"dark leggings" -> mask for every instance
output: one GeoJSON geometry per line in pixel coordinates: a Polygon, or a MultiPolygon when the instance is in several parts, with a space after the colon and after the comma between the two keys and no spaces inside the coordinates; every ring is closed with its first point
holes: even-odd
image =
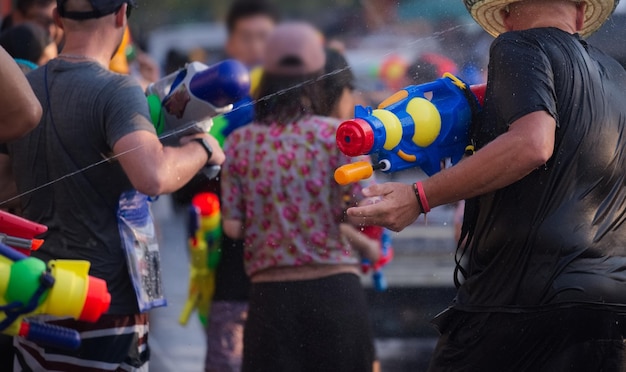
{"type": "Polygon", "coordinates": [[[364,293],[358,277],[352,274],[340,274],[321,279],[301,281],[252,284],[248,318],[244,333],[244,351],[243,372],[288,372],[368,372],[372,370],[374,352],[364,293]]]}
{"type": "Polygon", "coordinates": [[[613,312],[576,308],[571,308],[529,313],[514,314],[508,313],[473,313],[451,310],[437,321],[442,332],[428,372],[488,372],[492,371],[523,372],[619,372],[626,371],[625,367],[623,330],[625,318],[613,312]]]}

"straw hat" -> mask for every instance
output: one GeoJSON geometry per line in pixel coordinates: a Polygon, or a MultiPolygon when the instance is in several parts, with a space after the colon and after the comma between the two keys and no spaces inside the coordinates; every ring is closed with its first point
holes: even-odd
{"type": "MultiPolygon", "coordinates": [[[[476,22],[480,25],[490,34],[495,37],[506,31],[500,11],[507,5],[521,0],[464,0],[464,4],[476,22]]],[[[587,4],[583,30],[578,31],[583,36],[588,36],[597,30],[607,19],[612,13],[620,0],[582,0],[587,4]]],[[[571,0],[575,2],[581,2],[581,0],[571,0]]]]}

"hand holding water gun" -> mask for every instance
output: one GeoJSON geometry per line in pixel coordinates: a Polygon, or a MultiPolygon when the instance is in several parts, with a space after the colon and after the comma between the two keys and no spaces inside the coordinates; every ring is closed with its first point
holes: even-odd
{"type": "Polygon", "coordinates": [[[215,272],[221,256],[221,243],[222,235],[220,205],[217,195],[210,193],[200,193],[193,198],[190,210],[189,240],[190,262],[189,295],[179,319],[180,325],[186,325],[193,311],[197,310],[201,323],[206,327],[212,299],[215,291],[215,272]]]}
{"type": "Polygon", "coordinates": [[[173,132],[180,137],[185,135],[210,131],[212,117],[231,111],[233,104],[246,96],[250,89],[250,77],[244,65],[234,60],[227,60],[208,67],[200,62],[192,62],[182,69],[169,75],[150,85],[146,90],[152,121],[159,135],[173,132]]]}
{"type": "MultiPolygon", "coordinates": [[[[47,264],[36,258],[27,256],[0,242],[0,332],[10,335],[20,336],[43,345],[72,349],[80,347],[79,333],[71,329],[29,321],[28,316],[39,314],[47,314],[62,317],[71,317],[78,320],[94,322],[108,309],[111,300],[105,281],[88,275],[89,262],[76,260],[52,260],[47,264]]],[[[1,231],[14,230],[9,233],[23,237],[33,227],[46,231],[44,226],[1,212],[0,217],[1,231]]]]}
{"type": "MultiPolygon", "coordinates": [[[[152,122],[163,143],[176,146],[180,138],[187,135],[210,131],[212,124],[212,117],[232,111],[233,103],[238,101],[248,94],[250,87],[250,77],[244,65],[234,60],[227,60],[211,66],[196,62],[192,62],[182,69],[167,76],[156,82],[149,85],[146,92],[152,122]]],[[[214,178],[220,170],[220,166],[214,165],[203,168],[203,173],[209,178],[214,178]]]]}
{"type": "Polygon", "coordinates": [[[368,162],[358,162],[345,165],[335,171],[335,180],[343,185],[371,177],[374,171],[393,172],[419,166],[428,176],[440,171],[442,161],[449,160],[454,164],[461,160],[466,151],[473,150],[469,141],[470,124],[474,115],[480,111],[484,95],[485,85],[468,86],[459,79],[450,74],[445,74],[443,78],[422,85],[410,86],[396,93],[380,104],[378,109],[366,108],[359,106],[355,109],[356,118],[342,123],[337,130],[336,139],[339,149],[348,156],[353,157],[369,154],[374,155],[378,158],[378,163],[373,165],[368,162]]]}

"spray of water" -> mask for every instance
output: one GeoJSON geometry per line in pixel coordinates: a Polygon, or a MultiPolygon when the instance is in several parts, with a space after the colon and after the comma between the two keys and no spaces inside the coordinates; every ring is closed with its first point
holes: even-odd
{"type": "MultiPolygon", "coordinates": [[[[99,161],[50,181],[21,193],[20,194],[0,202],[0,207],[22,197],[30,194],[45,188],[93,168],[109,162],[127,154],[142,148],[143,144],[121,153],[106,157],[99,161]]],[[[344,68],[335,70],[324,74],[319,77],[298,84],[267,96],[261,97],[254,101],[238,107],[234,111],[247,107],[304,86],[316,83],[351,68],[350,66],[344,68]]],[[[436,32],[426,37],[418,38],[410,41],[396,48],[390,50],[383,54],[383,58],[401,50],[404,50],[429,40],[437,39],[448,33],[455,31],[462,28],[473,26],[470,22],[469,24],[458,25],[442,31],[436,32]]],[[[161,134],[158,139],[165,139],[183,132],[193,127],[196,123],[191,123],[187,126],[161,134]]]]}

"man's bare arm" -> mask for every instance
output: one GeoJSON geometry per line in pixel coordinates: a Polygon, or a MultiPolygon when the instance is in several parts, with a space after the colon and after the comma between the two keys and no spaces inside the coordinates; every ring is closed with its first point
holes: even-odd
{"type": "Polygon", "coordinates": [[[24,75],[17,65],[4,49],[0,47],[0,85],[3,89],[0,89],[0,142],[5,142],[13,140],[22,136],[37,126],[41,118],[42,112],[42,108],[24,75]]]}
{"type": "Polygon", "coordinates": [[[182,138],[180,147],[163,146],[155,134],[145,131],[137,131],[122,137],[114,146],[114,155],[120,155],[119,160],[124,170],[134,187],[139,191],[147,195],[159,195],[174,192],[186,184],[207,162],[207,155],[202,146],[191,139],[197,137],[204,137],[209,143],[213,150],[213,155],[210,160],[210,164],[221,165],[225,159],[224,154],[216,140],[211,136],[204,134],[182,138]]]}
{"type": "Polygon", "coordinates": [[[232,239],[243,239],[244,237],[243,224],[241,220],[231,219],[225,219],[223,222],[223,229],[225,234],[232,239]]]}
{"type": "MultiPolygon", "coordinates": [[[[556,123],[553,117],[544,111],[538,111],[521,117],[509,127],[509,131],[500,136],[473,155],[452,168],[441,171],[423,182],[424,191],[431,207],[466,199],[485,194],[505,187],[521,179],[549,160],[554,150],[556,123]]],[[[348,209],[348,215],[358,218],[360,223],[384,226],[398,232],[413,222],[421,213],[411,185],[395,183],[387,183],[364,189],[364,194],[369,197],[382,196],[382,201],[372,205],[348,209]]]]}

